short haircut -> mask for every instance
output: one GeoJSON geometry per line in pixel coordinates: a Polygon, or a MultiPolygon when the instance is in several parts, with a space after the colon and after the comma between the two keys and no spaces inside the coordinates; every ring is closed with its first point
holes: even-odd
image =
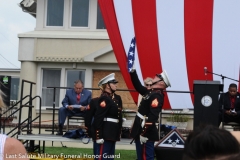
{"type": "Polygon", "coordinates": [[[204,125],[206,126],[201,126],[196,128],[194,131],[189,134],[185,142],[184,147],[184,151],[183,158],[184,160],[207,159],[222,159],[225,157],[234,156],[238,154],[239,154],[240,150],[238,141],[236,139],[230,132],[211,125],[204,125]]]}
{"type": "Polygon", "coordinates": [[[237,88],[237,85],[235,83],[231,83],[229,86],[229,88],[237,88]]]}
{"type": "Polygon", "coordinates": [[[83,84],[82,80],[76,80],[74,83],[75,86],[76,84],[81,83],[84,87],[84,82],[83,84]]]}

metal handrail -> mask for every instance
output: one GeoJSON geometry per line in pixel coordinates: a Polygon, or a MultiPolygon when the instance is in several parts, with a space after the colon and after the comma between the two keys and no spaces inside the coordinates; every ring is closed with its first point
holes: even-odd
{"type": "MultiPolygon", "coordinates": [[[[73,87],[55,87],[49,86],[51,87],[45,87],[48,88],[53,89],[53,110],[52,108],[53,112],[52,115],[53,119],[52,124],[52,134],[54,134],[54,127],[55,117],[55,113],[56,107],[55,109],[56,101],[55,103],[56,97],[55,98],[56,93],[56,89],[73,89],[73,87]]],[[[164,92],[180,93],[194,93],[191,91],[168,91],[164,90],[164,92]]],[[[118,89],[115,91],[126,91],[133,92],[137,92],[136,90],[132,89],[118,89]]],[[[101,90],[98,88],[85,88],[83,89],[94,90],[101,90]]]]}

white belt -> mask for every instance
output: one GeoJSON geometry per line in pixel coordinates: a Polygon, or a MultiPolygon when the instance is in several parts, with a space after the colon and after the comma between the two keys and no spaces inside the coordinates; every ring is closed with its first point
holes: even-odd
{"type": "Polygon", "coordinates": [[[120,121],[118,119],[110,118],[104,118],[104,121],[112,122],[117,123],[120,121]]]}
{"type": "Polygon", "coordinates": [[[141,125],[142,127],[143,128],[145,124],[146,120],[147,119],[149,118],[144,116],[138,112],[137,115],[137,116],[143,120],[141,125]]]}

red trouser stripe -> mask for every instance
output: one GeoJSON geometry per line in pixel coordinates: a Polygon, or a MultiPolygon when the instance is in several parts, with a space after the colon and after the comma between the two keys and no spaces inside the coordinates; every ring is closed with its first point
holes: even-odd
{"type": "Polygon", "coordinates": [[[104,144],[101,144],[100,146],[99,155],[101,155],[99,158],[99,160],[102,160],[103,150],[104,144]]]}

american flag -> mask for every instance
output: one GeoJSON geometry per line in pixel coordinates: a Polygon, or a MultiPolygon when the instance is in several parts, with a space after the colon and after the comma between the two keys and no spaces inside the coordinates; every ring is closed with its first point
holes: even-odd
{"type": "MultiPolygon", "coordinates": [[[[172,85],[171,90],[184,91],[193,91],[194,84],[194,80],[207,80],[202,68],[207,67],[209,71],[220,74],[225,75],[234,79],[240,80],[240,62],[238,58],[231,57],[239,57],[240,49],[240,0],[233,0],[229,1],[219,0],[173,0],[169,1],[163,0],[153,0],[149,1],[143,0],[98,0],[111,43],[120,69],[127,86],[130,90],[133,88],[126,62],[128,61],[128,55],[129,43],[134,36],[138,39],[135,51],[135,57],[134,66],[136,69],[140,80],[166,70],[172,85]],[[175,73],[181,73],[180,77],[175,73]]],[[[194,108],[194,95],[190,93],[188,94],[179,94],[166,92],[164,99],[164,109],[175,109],[194,108]]],[[[222,81],[220,77],[216,75],[208,74],[207,79],[211,81],[216,80],[222,81]]],[[[138,96],[135,92],[131,92],[134,102],[138,102],[138,96]]],[[[224,84],[229,84],[233,81],[225,79],[224,84]]],[[[228,91],[228,85],[224,85],[224,90],[228,91]]]]}
{"type": "Polygon", "coordinates": [[[128,71],[130,72],[133,67],[135,59],[135,47],[136,41],[134,36],[131,41],[131,42],[128,53],[128,71]]]}
{"type": "Polygon", "coordinates": [[[164,136],[164,140],[163,138],[158,145],[158,147],[163,147],[178,148],[184,148],[184,142],[185,144],[184,140],[181,136],[176,130],[175,128],[174,130],[172,130],[165,138],[164,136]]]}

